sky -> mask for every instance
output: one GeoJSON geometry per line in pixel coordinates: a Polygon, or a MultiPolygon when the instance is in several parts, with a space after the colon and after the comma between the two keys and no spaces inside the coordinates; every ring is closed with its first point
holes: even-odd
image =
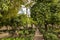
{"type": "Polygon", "coordinates": [[[30,15],[30,8],[27,8],[23,5],[22,5],[20,10],[19,10],[18,14],[22,14],[23,13],[29,15],[30,15]]]}

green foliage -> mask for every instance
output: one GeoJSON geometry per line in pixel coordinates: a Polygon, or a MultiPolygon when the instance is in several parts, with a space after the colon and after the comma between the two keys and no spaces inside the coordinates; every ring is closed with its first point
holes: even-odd
{"type": "Polygon", "coordinates": [[[23,38],[18,37],[16,38],[4,38],[0,40],[32,40],[32,38],[31,37],[27,37],[23,38]]]}
{"type": "Polygon", "coordinates": [[[19,26],[26,26],[28,24],[33,24],[35,22],[32,20],[33,19],[26,16],[28,15],[22,14],[19,15],[14,17],[9,18],[5,18],[4,21],[2,20],[1,19],[0,26],[5,26],[3,25],[7,26],[8,25],[16,27],[19,26]]]}
{"type": "Polygon", "coordinates": [[[46,30],[47,30],[47,26],[48,24],[54,25],[54,24],[57,24],[57,25],[60,24],[60,17],[59,17],[60,14],[59,13],[60,13],[59,9],[60,9],[60,7],[59,8],[57,4],[59,4],[59,1],[56,1],[57,3],[56,4],[53,2],[54,0],[50,0],[50,1],[49,0],[36,0],[36,4],[35,5],[33,5],[33,7],[31,7],[31,16],[35,22],[36,21],[38,25],[38,26],[41,26],[42,25],[43,26],[44,24],[46,30]],[[59,14],[59,15],[58,15],[59,14]]]}
{"type": "Polygon", "coordinates": [[[23,14],[18,16],[18,11],[19,11],[22,4],[24,4],[23,1],[24,0],[11,0],[13,1],[9,0],[0,0],[0,26],[6,25],[5,26],[9,25],[12,26],[20,26],[33,23],[35,22],[31,19],[33,18],[28,18],[27,16],[23,14]]]}
{"type": "MultiPolygon", "coordinates": [[[[37,23],[42,24],[46,21],[48,24],[50,22],[53,20],[53,23],[56,22],[56,19],[57,19],[57,22],[59,19],[58,19],[58,15],[57,14],[59,14],[59,10],[58,9],[59,7],[57,7],[57,5],[53,3],[53,1],[52,0],[50,0],[51,2],[49,2],[49,0],[45,0],[44,2],[43,0],[40,1],[40,0],[37,0],[38,2],[31,8],[31,12],[32,14],[31,15],[32,18],[33,18],[33,20],[37,21],[37,23]],[[46,2],[46,1],[48,1],[46,2]]],[[[59,3],[58,4],[59,4],[59,3]]]]}
{"type": "Polygon", "coordinates": [[[46,33],[45,35],[44,33],[45,40],[59,40],[57,36],[55,34],[51,33],[46,33]]]}
{"type": "Polygon", "coordinates": [[[23,1],[21,0],[11,0],[13,1],[9,0],[0,0],[0,16],[2,16],[1,21],[3,21],[7,19],[11,19],[11,17],[16,17],[18,12],[21,5],[22,3],[23,5],[23,1]]]}
{"type": "Polygon", "coordinates": [[[18,17],[20,20],[20,25],[24,25],[23,26],[27,24],[31,24],[35,22],[31,19],[33,18],[26,17],[28,16],[24,14],[20,14],[18,17]]]}
{"type": "MultiPolygon", "coordinates": [[[[56,25],[60,25],[60,16],[59,15],[60,15],[60,5],[59,4],[60,4],[60,0],[35,0],[37,2],[35,3],[36,4],[31,7],[31,17],[33,18],[33,20],[37,22],[37,24],[39,26],[39,29],[42,33],[49,32],[53,33],[52,30],[54,30],[54,28],[53,25],[57,24],[56,25]],[[51,29],[49,29],[49,23],[51,27],[51,29]],[[43,26],[44,28],[41,28],[43,26]],[[49,29],[49,30],[48,30],[49,29]]],[[[47,36],[49,37],[47,40],[49,39],[49,40],[59,40],[54,38],[54,36],[57,38],[57,36],[53,34],[51,34],[51,38],[50,38],[50,33],[46,33],[47,36]]],[[[45,36],[44,38],[46,38],[45,36]]],[[[59,26],[58,27],[59,27],[59,26]]],[[[56,29],[55,30],[56,30],[56,29]]]]}

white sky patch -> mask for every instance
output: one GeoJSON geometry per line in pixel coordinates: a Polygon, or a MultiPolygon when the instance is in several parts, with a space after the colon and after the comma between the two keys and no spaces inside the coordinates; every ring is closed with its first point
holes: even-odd
{"type": "Polygon", "coordinates": [[[23,5],[22,5],[20,10],[19,10],[18,14],[27,14],[27,16],[30,16],[30,8],[29,7],[27,8],[23,5]]]}
{"type": "Polygon", "coordinates": [[[26,8],[23,4],[21,8],[18,13],[18,14],[22,14],[22,13],[26,14],[26,8]]]}

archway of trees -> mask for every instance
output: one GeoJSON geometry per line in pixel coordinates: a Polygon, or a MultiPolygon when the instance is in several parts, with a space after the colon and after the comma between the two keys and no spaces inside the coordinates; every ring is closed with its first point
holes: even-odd
{"type": "MultiPolygon", "coordinates": [[[[18,35],[19,37],[23,38],[21,40],[24,40],[25,39],[25,40],[30,40],[31,39],[31,36],[33,38],[36,29],[38,28],[40,33],[41,32],[42,33],[45,40],[48,40],[49,39],[49,40],[59,40],[58,38],[59,38],[59,33],[60,33],[60,0],[34,0],[29,3],[27,2],[27,0],[24,1],[24,0],[0,0],[0,28],[2,28],[0,31],[2,30],[2,31],[11,33],[12,34],[18,35]],[[26,14],[18,14],[18,12],[20,10],[21,5],[25,5],[25,7],[27,7],[28,8],[29,7],[31,9],[31,16],[30,17],[27,17],[27,15],[26,14]],[[27,2],[27,4],[25,4],[27,2]],[[4,28],[6,28],[5,30],[4,28]],[[28,37],[28,39],[26,37],[28,37]],[[3,27],[5,27],[3,28],[3,27]],[[28,37],[28,36],[30,36],[28,37]],[[29,25],[28,25],[29,24],[29,25]],[[35,27],[34,27],[35,26],[35,27]],[[16,33],[16,34],[15,33],[16,33]],[[19,35],[18,35],[19,34],[19,35]],[[30,37],[30,38],[29,38],[30,37]]],[[[16,39],[17,40],[18,38],[16,39]]],[[[13,36],[13,35],[12,35],[13,36]]]]}

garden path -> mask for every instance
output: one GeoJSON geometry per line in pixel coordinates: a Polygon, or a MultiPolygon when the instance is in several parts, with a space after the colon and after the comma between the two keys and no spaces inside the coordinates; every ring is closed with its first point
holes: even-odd
{"type": "Polygon", "coordinates": [[[38,28],[35,32],[35,34],[33,40],[44,40],[43,37],[43,36],[39,31],[39,30],[38,28]]]}

